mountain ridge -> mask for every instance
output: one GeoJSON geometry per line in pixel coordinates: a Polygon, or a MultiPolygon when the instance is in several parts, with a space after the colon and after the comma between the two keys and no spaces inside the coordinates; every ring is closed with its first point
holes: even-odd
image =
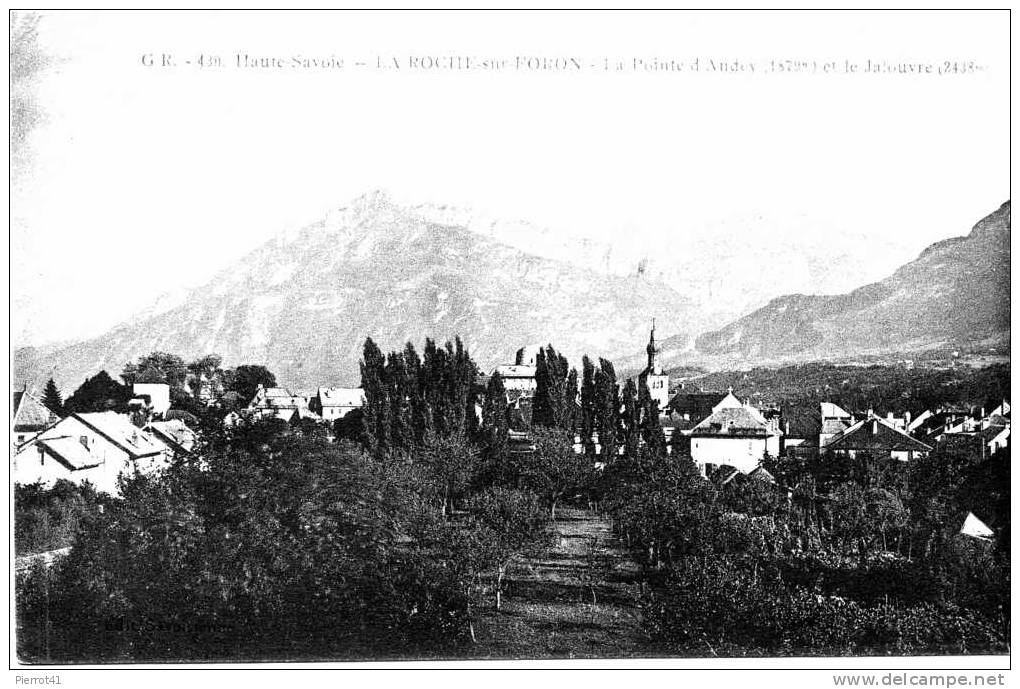
{"type": "Polygon", "coordinates": [[[929,349],[942,346],[1001,345],[1009,340],[1010,201],[977,222],[968,235],[935,242],[886,278],[839,295],[787,294],[771,300],[767,305],[718,330],[700,334],[695,343],[697,354],[717,359],[753,358],[759,361],[800,362],[843,356],[929,349]]]}
{"type": "Polygon", "coordinates": [[[427,335],[440,341],[460,335],[477,361],[486,368],[508,361],[519,346],[550,342],[578,359],[585,350],[602,355],[624,352],[642,342],[654,317],[666,332],[681,332],[695,308],[691,302],[668,286],[640,277],[607,276],[519,250],[460,227],[434,223],[411,210],[394,205],[385,195],[369,194],[317,222],[275,236],[212,277],[206,284],[187,293],[180,304],[121,324],[99,337],[59,348],[26,348],[15,351],[15,378],[39,383],[52,375],[63,389],[71,389],[102,368],[116,376],[127,362],[153,350],[170,351],[190,359],[213,351],[222,355],[226,364],[259,363],[270,366],[282,383],[301,387],[355,383],[364,338],[371,335],[383,349],[400,349],[408,339],[420,347],[427,335]]]}

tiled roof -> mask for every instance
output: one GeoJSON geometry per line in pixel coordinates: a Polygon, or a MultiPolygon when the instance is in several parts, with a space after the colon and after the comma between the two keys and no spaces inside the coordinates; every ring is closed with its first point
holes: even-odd
{"type": "Polygon", "coordinates": [[[871,417],[855,424],[833,439],[825,447],[829,449],[858,450],[876,450],[885,452],[898,451],[931,451],[931,447],[915,439],[877,417],[871,417]]]}
{"type": "Polygon", "coordinates": [[[360,407],[365,405],[365,394],[363,388],[341,388],[322,387],[318,388],[319,403],[324,407],[360,407]]]}
{"type": "Polygon", "coordinates": [[[68,436],[59,436],[50,438],[40,439],[35,444],[41,448],[71,471],[81,470],[97,466],[102,463],[102,459],[97,457],[76,438],[68,436]]]}
{"type": "Polygon", "coordinates": [[[687,415],[692,419],[703,419],[711,414],[714,407],[727,397],[727,392],[700,392],[696,393],[680,392],[672,397],[667,406],[667,410],[682,415],[687,415]]]}
{"type": "Polygon", "coordinates": [[[12,403],[13,427],[17,430],[29,429],[40,430],[56,422],[60,419],[32,395],[23,391],[13,392],[12,403]]]}
{"type": "Polygon", "coordinates": [[[827,435],[841,433],[851,426],[851,423],[849,419],[836,418],[824,418],[821,427],[821,434],[827,435]]]}
{"type": "Polygon", "coordinates": [[[186,451],[190,451],[194,445],[197,438],[196,434],[183,421],[177,420],[169,421],[154,421],[147,424],[144,430],[155,433],[158,438],[164,442],[168,442],[186,451]]]}
{"type": "Polygon", "coordinates": [[[975,434],[985,443],[989,443],[1004,431],[1009,432],[1009,426],[1003,425],[990,425],[975,434]]]}
{"type": "Polygon", "coordinates": [[[692,432],[692,436],[701,437],[767,437],[772,434],[769,429],[767,424],[756,411],[745,407],[735,408],[723,408],[712,414],[697,425],[692,432]]]}
{"type": "Polygon", "coordinates": [[[74,414],[74,417],[97,432],[122,449],[134,458],[150,456],[164,452],[168,449],[165,444],[133,425],[127,417],[108,410],[108,412],[74,414]]]}

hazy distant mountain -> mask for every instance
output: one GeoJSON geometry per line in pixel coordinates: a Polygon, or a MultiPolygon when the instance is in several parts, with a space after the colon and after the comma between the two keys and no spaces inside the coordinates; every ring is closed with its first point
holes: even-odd
{"type": "Polygon", "coordinates": [[[686,331],[698,333],[727,324],[783,294],[810,291],[816,294],[839,294],[867,281],[881,278],[914,254],[891,234],[878,237],[840,227],[836,219],[821,228],[808,218],[796,218],[780,224],[761,216],[736,217],[696,226],[685,225],[678,212],[675,230],[667,240],[643,241],[642,235],[621,230],[611,243],[577,236],[525,222],[497,219],[450,206],[417,206],[413,211],[436,223],[462,227],[527,252],[605,274],[621,276],[640,276],[669,285],[697,305],[686,331]]]}
{"type": "Polygon", "coordinates": [[[30,381],[40,386],[51,374],[67,393],[101,368],[117,376],[125,363],[156,349],[193,357],[212,352],[220,353],[228,364],[265,363],[283,384],[298,386],[357,382],[362,343],[369,334],[385,349],[400,348],[408,339],[420,346],[427,335],[440,340],[460,335],[477,361],[486,368],[511,360],[514,350],[526,344],[551,342],[575,358],[584,351],[610,357],[643,346],[652,317],[664,335],[680,333],[698,319],[694,302],[666,285],[641,276],[608,275],[567,262],[539,257],[468,228],[433,210],[401,208],[379,193],[364,196],[320,222],[274,238],[213,278],[209,283],[184,295],[175,295],[100,337],[68,346],[21,349],[14,354],[15,381],[30,381]]]}
{"type": "Polygon", "coordinates": [[[917,351],[937,347],[1008,346],[1010,325],[1010,205],[1009,201],[979,222],[968,235],[932,244],[916,259],[883,280],[841,295],[825,296],[797,294],[780,297],[722,329],[698,336],[692,359],[714,357],[717,363],[788,361],[807,361],[865,354],[917,351]]]}

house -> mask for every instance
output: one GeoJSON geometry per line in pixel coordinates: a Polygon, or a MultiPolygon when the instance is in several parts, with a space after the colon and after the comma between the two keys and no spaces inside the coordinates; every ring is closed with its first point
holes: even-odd
{"type": "Polygon", "coordinates": [[[280,387],[273,387],[269,388],[259,385],[253,398],[248,407],[248,416],[255,418],[277,418],[290,422],[306,418],[316,420],[323,420],[320,416],[310,409],[310,403],[319,395],[296,391],[280,387]]]}
{"type": "Polygon", "coordinates": [[[664,374],[657,360],[657,356],[660,351],[655,341],[655,325],[653,319],[649,342],[646,347],[647,359],[647,365],[639,376],[639,383],[646,386],[652,400],[656,402],[661,413],[666,409],[670,402],[669,391],[669,376],[664,374]]]}
{"type": "Polygon", "coordinates": [[[760,460],[767,455],[777,458],[780,448],[780,432],[777,419],[769,420],[751,405],[727,406],[721,405],[709,416],[694,427],[690,433],[691,445],[691,456],[704,474],[721,465],[728,465],[747,475],[758,468],[760,460]]]}
{"type": "Polygon", "coordinates": [[[68,416],[34,437],[22,446],[13,458],[12,477],[15,483],[28,484],[39,482],[48,485],[61,478],[77,483],[89,481],[100,491],[116,495],[118,475],[126,471],[155,471],[172,456],[172,450],[158,438],[134,426],[127,416],[108,411],[97,413],[78,413],[68,416]]]}
{"type": "Polygon", "coordinates": [[[880,417],[872,415],[867,418],[857,422],[829,439],[820,451],[835,456],[853,458],[860,454],[867,454],[875,458],[883,457],[906,461],[925,456],[931,451],[932,447],[912,437],[880,417]]]}
{"type": "Polygon", "coordinates": [[[170,409],[170,386],[165,383],[135,383],[132,388],[135,399],[147,396],[149,400],[148,407],[152,414],[162,416],[170,409]]]}
{"type": "Polygon", "coordinates": [[[924,411],[907,426],[907,430],[912,436],[928,445],[934,445],[941,441],[947,432],[965,422],[971,415],[971,410],[962,407],[952,406],[945,406],[932,411],[924,411]]]}
{"type": "Polygon", "coordinates": [[[280,387],[271,387],[267,388],[260,384],[247,408],[254,409],[274,409],[287,408],[296,409],[302,407],[307,408],[312,396],[280,387]]]}
{"type": "Polygon", "coordinates": [[[724,408],[736,408],[742,406],[741,402],[732,392],[732,388],[727,392],[688,392],[683,389],[671,398],[663,410],[669,422],[665,424],[687,435],[699,424],[718,410],[724,408]]]}
{"type": "Polygon", "coordinates": [[[197,442],[197,434],[181,420],[171,420],[167,421],[156,421],[150,422],[142,429],[154,436],[166,445],[176,454],[183,455],[190,454],[197,442]]]}
{"type": "Polygon", "coordinates": [[[987,457],[999,450],[1008,446],[1010,437],[1010,418],[996,415],[979,419],[967,418],[956,424],[945,428],[939,438],[939,443],[960,442],[964,446],[968,445],[983,457],[987,457]]]}
{"type": "Polygon", "coordinates": [[[852,415],[834,403],[824,402],[820,404],[821,418],[821,427],[818,440],[818,447],[823,448],[835,437],[839,436],[855,423],[852,415]]]}
{"type": "Polygon", "coordinates": [[[312,399],[309,406],[311,411],[318,414],[322,419],[330,422],[343,417],[355,409],[359,409],[364,406],[366,400],[364,390],[360,388],[318,387],[316,395],[312,399]]]}
{"type": "Polygon", "coordinates": [[[1010,425],[1008,423],[1001,425],[989,425],[974,434],[981,440],[983,448],[983,453],[990,455],[1003,448],[1009,446],[1010,430],[1010,425]]]}
{"type": "Polygon", "coordinates": [[[59,417],[51,411],[29,392],[26,386],[23,390],[12,392],[12,434],[14,450],[18,448],[34,436],[51,425],[59,421],[59,417]]]}

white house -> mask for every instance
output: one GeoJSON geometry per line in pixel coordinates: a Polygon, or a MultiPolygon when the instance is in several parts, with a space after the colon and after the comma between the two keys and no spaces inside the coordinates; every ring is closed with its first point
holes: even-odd
{"type": "Polygon", "coordinates": [[[12,476],[14,482],[20,484],[42,483],[48,485],[61,478],[77,483],[89,481],[100,491],[117,494],[117,477],[124,471],[137,471],[146,472],[158,470],[172,455],[171,449],[157,438],[133,425],[127,416],[109,412],[72,414],[28,441],[13,457],[12,476]]]}
{"type": "Polygon", "coordinates": [[[721,406],[691,430],[691,457],[704,473],[717,466],[728,465],[746,474],[753,472],[766,454],[776,458],[779,454],[780,431],[776,422],[765,419],[757,409],[749,405],[721,406]]]}
{"type": "Polygon", "coordinates": [[[311,402],[311,409],[320,415],[323,420],[330,421],[342,418],[352,411],[363,407],[366,400],[364,390],[360,388],[319,387],[316,395],[311,402]]]}
{"type": "Polygon", "coordinates": [[[150,401],[149,406],[152,413],[161,416],[165,414],[170,408],[170,386],[165,383],[135,383],[133,386],[133,393],[136,398],[145,395],[149,397],[150,401]]]}

